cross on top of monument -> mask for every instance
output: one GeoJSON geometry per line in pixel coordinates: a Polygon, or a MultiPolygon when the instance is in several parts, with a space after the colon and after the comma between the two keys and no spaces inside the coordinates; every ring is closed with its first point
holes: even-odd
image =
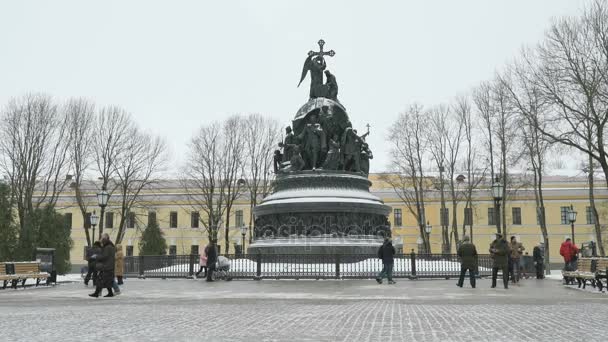
{"type": "Polygon", "coordinates": [[[310,50],[308,54],[310,56],[320,56],[322,57],[327,55],[328,56],[332,57],[335,55],[335,51],[333,50],[327,51],[323,51],[323,49],[325,42],[322,38],[318,42],[320,49],[318,52],[310,50]]]}

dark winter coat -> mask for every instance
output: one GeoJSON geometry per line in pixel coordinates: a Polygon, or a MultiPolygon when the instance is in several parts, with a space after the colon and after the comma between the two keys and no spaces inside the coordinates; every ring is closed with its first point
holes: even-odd
{"type": "Polygon", "coordinates": [[[111,287],[114,280],[115,258],[116,249],[111,241],[107,241],[104,245],[101,250],[101,254],[97,255],[96,262],[96,269],[99,273],[97,286],[106,288],[111,287]]]}
{"type": "Polygon", "coordinates": [[[477,262],[478,254],[476,248],[474,244],[470,242],[466,242],[462,244],[458,249],[457,253],[461,260],[461,265],[466,268],[471,269],[477,269],[477,262]]]}
{"type": "Polygon", "coordinates": [[[218,258],[216,246],[211,244],[205,248],[205,253],[207,256],[207,267],[213,267],[217,261],[217,256],[218,258]]]}
{"type": "Polygon", "coordinates": [[[508,244],[503,238],[499,240],[494,240],[491,244],[489,250],[493,260],[493,267],[498,268],[507,268],[509,263],[509,258],[510,250],[508,244]]]}
{"type": "Polygon", "coordinates": [[[95,265],[97,260],[93,258],[93,255],[100,256],[101,254],[101,248],[97,247],[93,246],[95,247],[88,248],[86,256],[87,255],[86,259],[88,262],[88,266],[89,270],[93,270],[93,272],[96,268],[95,265]]]}
{"type": "Polygon", "coordinates": [[[535,246],[533,250],[533,260],[536,262],[542,262],[542,261],[544,257],[541,249],[539,246],[535,246]]]}
{"type": "Polygon", "coordinates": [[[379,248],[378,255],[379,259],[382,259],[383,264],[393,264],[394,262],[394,256],[396,252],[395,249],[390,241],[383,243],[383,245],[379,248]]]}

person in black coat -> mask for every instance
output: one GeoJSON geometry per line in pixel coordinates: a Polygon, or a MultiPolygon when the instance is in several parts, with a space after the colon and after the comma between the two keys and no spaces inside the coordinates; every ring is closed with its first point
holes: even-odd
{"type": "Polygon", "coordinates": [[[86,259],[88,263],[88,270],[86,275],[84,281],[85,286],[88,286],[89,281],[93,278],[93,285],[95,285],[97,281],[97,272],[95,266],[96,261],[91,257],[94,255],[101,255],[101,244],[99,241],[95,241],[92,247],[87,250],[86,255],[86,259]]]}
{"type": "Polygon", "coordinates": [[[392,273],[394,261],[395,249],[392,244],[390,238],[386,237],[383,244],[378,251],[378,258],[382,260],[383,268],[376,278],[376,281],[380,284],[382,284],[382,279],[386,276],[388,280],[388,284],[393,284],[397,283],[392,279],[392,273]]]}
{"type": "Polygon", "coordinates": [[[216,240],[212,240],[210,244],[205,248],[205,253],[207,256],[207,277],[206,281],[210,282],[213,281],[212,276],[213,273],[215,269],[217,260],[218,259],[217,250],[216,245],[215,247],[216,240]]]}
{"type": "Polygon", "coordinates": [[[109,235],[104,233],[101,240],[102,248],[100,255],[92,255],[96,262],[95,268],[99,273],[95,292],[88,295],[92,297],[99,297],[103,288],[107,289],[108,293],[105,297],[114,297],[113,289],[116,250],[113,243],[110,240],[109,235]]]}
{"type": "Polygon", "coordinates": [[[543,243],[539,243],[539,245],[535,246],[533,250],[533,259],[535,267],[536,273],[536,279],[543,279],[544,277],[544,273],[543,266],[544,268],[544,263],[543,246],[542,248],[543,243]]]}

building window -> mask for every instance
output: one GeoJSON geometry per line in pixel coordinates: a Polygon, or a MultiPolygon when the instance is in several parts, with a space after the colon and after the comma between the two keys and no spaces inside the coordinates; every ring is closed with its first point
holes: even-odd
{"type": "Polygon", "coordinates": [[[402,209],[394,209],[394,225],[397,227],[401,227],[402,225],[402,209]]]}
{"type": "Polygon", "coordinates": [[[560,207],[561,219],[561,224],[569,224],[568,217],[568,215],[567,214],[570,209],[571,208],[567,206],[565,207],[560,207]]]}
{"type": "Polygon", "coordinates": [[[190,254],[193,255],[198,255],[199,253],[199,246],[197,245],[191,245],[191,250],[190,254]]]}
{"type": "Polygon", "coordinates": [[[66,213],[65,215],[64,213],[65,227],[67,229],[72,229],[72,213],[66,213]]]}
{"type": "Polygon", "coordinates": [[[595,218],[592,207],[588,206],[586,208],[586,220],[587,224],[595,224],[595,218]]]}
{"type": "Polygon", "coordinates": [[[442,227],[446,227],[449,226],[449,208],[440,208],[440,224],[442,227]]]}
{"type": "Polygon", "coordinates": [[[513,207],[512,210],[512,219],[513,225],[520,225],[522,224],[521,213],[521,208],[519,207],[513,207]]]}
{"type": "Polygon", "coordinates": [[[467,225],[472,226],[473,222],[472,217],[472,208],[464,208],[464,225],[467,225]]]}
{"type": "Polygon", "coordinates": [[[191,228],[199,228],[200,216],[199,212],[192,212],[191,215],[191,228]]]}
{"type": "Polygon", "coordinates": [[[85,214],[84,227],[85,228],[90,229],[91,227],[91,215],[93,215],[89,212],[85,214]]]}
{"type": "Polygon", "coordinates": [[[176,252],[176,245],[170,245],[169,248],[169,255],[174,255],[178,254],[176,252]]]}
{"type": "Polygon", "coordinates": [[[148,222],[147,224],[149,228],[151,226],[157,224],[156,216],[156,212],[154,211],[149,211],[148,214],[148,222]]]}
{"type": "Polygon", "coordinates": [[[105,215],[105,228],[113,228],[114,214],[113,212],[106,212],[105,215]]]}
{"type": "Polygon", "coordinates": [[[488,210],[488,225],[496,225],[495,208],[491,207],[489,207],[488,210]]]}
{"type": "Polygon", "coordinates": [[[126,256],[133,256],[133,246],[127,246],[126,249],[126,256]]]}
{"type": "Polygon", "coordinates": [[[134,228],[135,226],[136,217],[134,212],[129,212],[127,216],[127,228],[134,228]]]}
{"type": "Polygon", "coordinates": [[[243,218],[243,210],[237,210],[235,216],[235,221],[236,227],[240,227],[244,225],[243,218]]]}
{"type": "Polygon", "coordinates": [[[178,219],[177,212],[173,211],[171,212],[170,213],[170,218],[169,227],[172,228],[177,228],[178,224],[178,219]]]}

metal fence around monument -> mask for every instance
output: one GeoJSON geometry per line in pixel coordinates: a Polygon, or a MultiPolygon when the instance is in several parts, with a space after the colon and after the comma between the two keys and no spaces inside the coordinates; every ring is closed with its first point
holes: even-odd
{"type": "MultiPolygon", "coordinates": [[[[375,255],[232,255],[225,255],[230,261],[229,277],[233,279],[372,279],[382,270],[382,261],[375,255]]],[[[124,273],[125,277],[153,278],[190,278],[199,270],[199,255],[165,255],[163,256],[137,256],[125,257],[124,273]]],[[[446,279],[458,277],[460,273],[460,261],[456,254],[416,254],[412,253],[396,255],[393,268],[393,277],[414,279],[421,278],[442,278],[446,279]]],[[[492,260],[489,255],[479,255],[477,273],[479,277],[486,277],[491,276],[492,260]]]]}

